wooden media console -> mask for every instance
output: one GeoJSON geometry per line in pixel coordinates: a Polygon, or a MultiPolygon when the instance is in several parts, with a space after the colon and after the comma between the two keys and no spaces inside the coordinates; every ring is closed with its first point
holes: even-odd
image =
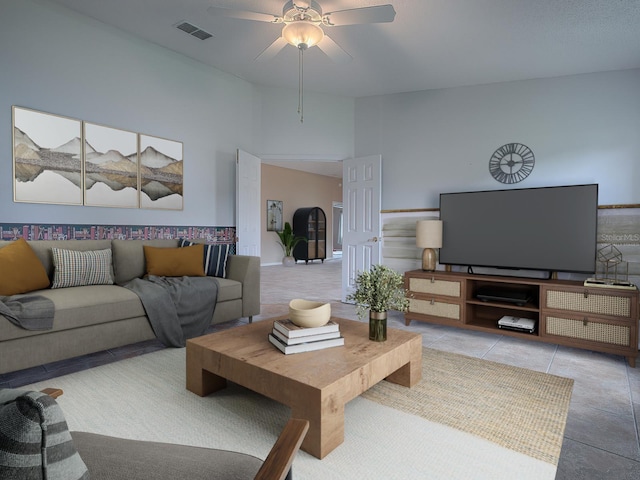
{"type": "Polygon", "coordinates": [[[468,274],[455,272],[413,270],[405,273],[405,287],[409,291],[410,301],[409,311],[405,313],[406,326],[414,320],[495,333],[624,356],[633,368],[638,354],[638,333],[639,293],[637,289],[584,286],[582,282],[552,279],[553,280],[468,274]],[[504,315],[535,320],[538,325],[533,333],[499,329],[498,322],[504,315]],[[478,299],[478,294],[485,291],[500,292],[507,298],[513,293],[514,300],[487,299],[478,299]]]}

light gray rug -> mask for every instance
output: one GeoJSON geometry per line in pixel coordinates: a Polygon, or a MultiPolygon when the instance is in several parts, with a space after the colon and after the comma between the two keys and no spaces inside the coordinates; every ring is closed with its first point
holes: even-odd
{"type": "MultiPolygon", "coordinates": [[[[203,399],[185,390],[185,349],[168,349],[61,377],[29,387],[36,389],[55,387],[62,388],[65,393],[58,401],[65,413],[71,429],[131,438],[236,450],[264,458],[289,417],[289,408],[235,385],[203,399]]],[[[345,411],[345,442],[321,461],[301,451],[294,462],[294,477],[298,479],[455,479],[528,480],[555,479],[555,465],[516,452],[481,438],[363,398],[359,397],[347,404],[345,411]]]]}

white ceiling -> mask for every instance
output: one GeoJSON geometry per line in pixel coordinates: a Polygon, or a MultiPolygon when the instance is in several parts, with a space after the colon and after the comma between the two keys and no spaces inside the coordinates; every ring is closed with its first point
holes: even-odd
{"type": "MultiPolygon", "coordinates": [[[[391,3],[397,14],[393,23],[325,27],[325,32],[354,58],[347,64],[335,64],[318,48],[312,47],[305,53],[305,90],[341,96],[356,97],[605,71],[640,68],[640,0],[317,0],[325,12],[391,3]]],[[[253,60],[280,35],[282,25],[214,16],[206,12],[209,5],[281,15],[284,0],[49,0],[256,84],[298,89],[298,54],[295,47],[287,46],[268,63],[253,60]],[[173,27],[183,19],[212,34],[212,38],[201,41],[173,27]]]]}

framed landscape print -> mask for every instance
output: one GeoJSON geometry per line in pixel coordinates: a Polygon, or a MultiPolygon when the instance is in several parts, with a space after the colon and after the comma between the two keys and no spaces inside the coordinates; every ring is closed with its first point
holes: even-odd
{"type": "Polygon", "coordinates": [[[14,202],[46,203],[76,205],[83,205],[82,146],[82,129],[80,120],[14,106],[12,112],[14,195],[14,202]]]}
{"type": "Polygon", "coordinates": [[[138,137],[137,133],[85,122],[84,127],[84,199],[85,205],[94,206],[121,207],[138,208],[138,137]]]}
{"type": "Polygon", "coordinates": [[[140,208],[179,210],[183,210],[183,146],[181,142],[140,134],[139,139],[140,196],[140,208]]]}
{"type": "Polygon", "coordinates": [[[267,200],[267,231],[283,231],[283,202],[278,200],[267,200]]]}

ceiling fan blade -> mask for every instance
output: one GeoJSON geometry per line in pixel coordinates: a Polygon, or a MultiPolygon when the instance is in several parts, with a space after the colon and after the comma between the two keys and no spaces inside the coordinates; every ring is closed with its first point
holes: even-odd
{"type": "Polygon", "coordinates": [[[271,45],[266,48],[257,56],[255,60],[260,61],[266,61],[270,60],[282,50],[288,43],[285,39],[281,36],[274,41],[271,45]]]}
{"type": "Polygon", "coordinates": [[[392,4],[358,8],[332,12],[326,13],[323,17],[323,24],[329,26],[337,26],[359,24],[393,22],[396,13],[392,4]]]}
{"type": "Polygon", "coordinates": [[[327,35],[325,34],[324,38],[317,45],[333,62],[343,64],[350,62],[353,58],[332,39],[327,35]]]}
{"type": "Polygon", "coordinates": [[[282,23],[282,17],[274,15],[257,12],[238,10],[221,7],[211,6],[206,10],[210,15],[221,16],[232,18],[264,22],[273,23],[282,23]]]}

